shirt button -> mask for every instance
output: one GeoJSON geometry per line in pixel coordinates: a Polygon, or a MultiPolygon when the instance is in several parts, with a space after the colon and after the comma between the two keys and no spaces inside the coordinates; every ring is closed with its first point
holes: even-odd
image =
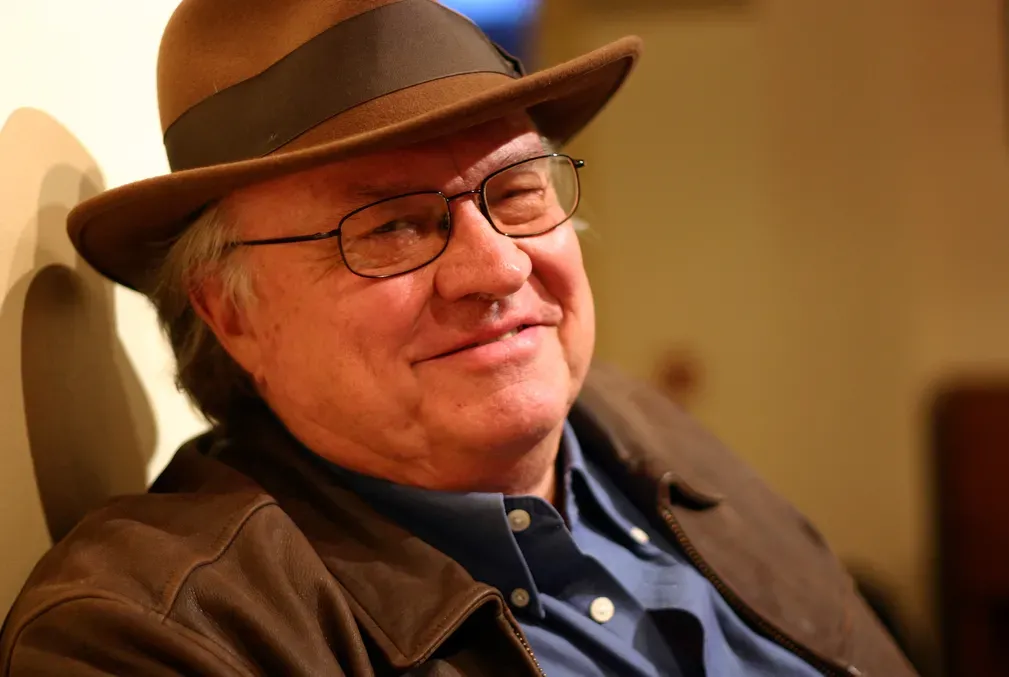
{"type": "Polygon", "coordinates": [[[608,597],[598,597],[592,601],[589,612],[592,619],[601,624],[605,623],[612,619],[615,613],[615,608],[613,603],[608,597]]]}
{"type": "Polygon", "coordinates": [[[512,606],[519,608],[524,608],[530,603],[530,596],[528,591],[522,588],[516,588],[511,592],[510,599],[512,606]]]}
{"type": "Polygon", "coordinates": [[[520,532],[525,530],[531,525],[531,517],[528,512],[522,509],[516,509],[509,512],[507,516],[511,530],[514,532],[520,532]]]}
{"type": "Polygon", "coordinates": [[[642,529],[638,527],[634,527],[629,530],[629,534],[633,540],[639,544],[643,545],[647,544],[650,540],[650,538],[646,532],[642,529]]]}

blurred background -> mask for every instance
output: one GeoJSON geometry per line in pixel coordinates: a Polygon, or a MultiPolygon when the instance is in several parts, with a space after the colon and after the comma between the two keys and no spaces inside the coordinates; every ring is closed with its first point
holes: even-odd
{"type": "MultiPolygon", "coordinates": [[[[1009,675],[1009,14],[1005,0],[520,0],[448,0],[532,68],[565,60],[630,32],[645,37],[646,54],[624,91],[568,151],[586,160],[583,244],[599,310],[598,356],[658,385],[712,428],[819,526],[925,677],[1009,675]]],[[[4,1],[0,10],[0,122],[0,383],[0,543],[7,554],[0,566],[0,613],[7,608],[34,562],[70,519],[60,501],[79,509],[101,497],[53,478],[84,466],[92,479],[112,476],[97,494],[143,489],[180,442],[202,426],[171,384],[171,361],[144,299],[90,278],[53,224],[82,194],[166,171],[156,109],[154,71],[158,39],[177,0],[4,1]],[[77,380],[128,413],[136,434],[122,433],[116,472],[101,463],[102,449],[86,450],[90,416],[73,415],[73,398],[62,397],[60,411],[48,411],[36,382],[53,376],[52,355],[60,353],[77,380]],[[79,369],[97,350],[119,377],[110,389],[105,369],[79,369]],[[84,326],[86,341],[53,340],[84,326]]]]}

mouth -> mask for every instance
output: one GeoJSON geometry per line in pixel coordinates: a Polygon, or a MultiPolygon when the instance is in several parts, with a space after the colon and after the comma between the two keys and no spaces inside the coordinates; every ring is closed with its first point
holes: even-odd
{"type": "Polygon", "coordinates": [[[437,357],[447,357],[467,350],[502,341],[512,338],[532,326],[522,324],[496,337],[484,341],[476,342],[442,354],[437,357]]]}

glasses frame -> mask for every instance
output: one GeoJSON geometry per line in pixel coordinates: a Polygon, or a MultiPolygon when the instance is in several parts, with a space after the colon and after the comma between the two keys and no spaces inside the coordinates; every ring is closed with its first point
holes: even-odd
{"type": "Polygon", "coordinates": [[[518,161],[496,170],[484,178],[477,189],[464,191],[448,197],[440,191],[418,191],[387,197],[357,208],[341,217],[337,227],[333,230],[304,235],[237,241],[232,243],[231,247],[244,246],[261,246],[320,241],[336,237],[341,258],[349,272],[362,277],[372,279],[383,279],[408,274],[426,266],[439,258],[447,248],[454,230],[451,208],[452,201],[471,195],[477,195],[478,209],[497,234],[513,239],[520,239],[539,236],[550,232],[571,219],[580,204],[581,188],[579,172],[585,165],[584,160],[573,158],[565,154],[549,153],[518,161]],[[372,207],[394,200],[420,195],[437,195],[445,201],[448,217],[448,233],[442,247],[432,258],[412,268],[400,272],[374,275],[361,273],[353,269],[347,262],[342,239],[342,229],[345,222],[357,214],[372,207]],[[575,171],[576,198],[569,214],[561,221],[545,230],[533,233],[521,234],[511,234],[500,231],[487,209],[486,190],[488,183],[496,177],[523,164],[548,158],[564,158],[569,162],[575,171]]]}

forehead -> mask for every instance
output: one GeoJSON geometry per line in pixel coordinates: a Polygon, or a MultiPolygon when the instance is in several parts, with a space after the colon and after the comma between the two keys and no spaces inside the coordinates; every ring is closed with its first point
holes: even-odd
{"type": "Polygon", "coordinates": [[[335,208],[352,208],[383,197],[420,190],[454,191],[471,187],[496,169],[543,152],[542,140],[528,116],[522,115],[493,121],[455,134],[401,148],[373,153],[319,167],[241,189],[226,199],[232,209],[276,212],[305,209],[307,203],[335,208]]]}

